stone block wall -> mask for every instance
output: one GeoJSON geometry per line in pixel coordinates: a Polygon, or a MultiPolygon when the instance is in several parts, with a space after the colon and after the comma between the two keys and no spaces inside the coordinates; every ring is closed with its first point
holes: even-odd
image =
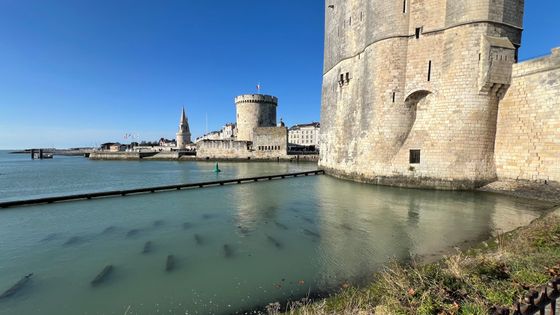
{"type": "Polygon", "coordinates": [[[219,140],[205,140],[197,142],[197,158],[206,159],[204,158],[213,159],[247,159],[252,157],[251,143],[247,141],[219,140]]]}
{"type": "Polygon", "coordinates": [[[271,158],[284,157],[287,155],[288,133],[287,128],[283,127],[260,127],[254,129],[253,153],[256,158],[271,158]]]}
{"type": "Polygon", "coordinates": [[[499,179],[515,179],[544,182],[560,182],[560,48],[555,48],[550,56],[515,64],[513,68],[512,84],[499,106],[497,125],[495,152],[497,175],[499,179]]]}
{"type": "Polygon", "coordinates": [[[521,21],[523,0],[415,0],[397,1],[375,0],[331,0],[326,2],[325,53],[321,117],[321,155],[319,165],[331,174],[356,180],[390,185],[452,189],[468,189],[480,186],[495,179],[494,150],[499,93],[508,82],[504,78],[513,62],[516,44],[521,39],[521,24],[508,24],[521,21]],[[507,60],[481,68],[481,60],[486,54],[507,55],[507,60]],[[509,43],[508,47],[484,50],[485,40],[490,36],[500,42],[509,43]],[[420,163],[410,163],[411,150],[421,150],[420,163]],[[489,88],[481,92],[480,81],[489,88]]]}

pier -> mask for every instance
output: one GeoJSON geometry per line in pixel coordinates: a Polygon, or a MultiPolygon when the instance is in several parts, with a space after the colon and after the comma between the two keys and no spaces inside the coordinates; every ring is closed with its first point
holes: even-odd
{"type": "Polygon", "coordinates": [[[0,202],[0,208],[6,208],[33,205],[42,204],[49,204],[67,201],[88,200],[98,198],[133,195],[151,193],[170,191],[176,190],[205,188],[235,184],[239,184],[259,182],[281,179],[303,177],[307,176],[322,175],[326,173],[322,170],[314,170],[310,171],[253,177],[232,179],[203,182],[161,186],[133,189],[102,192],[89,193],[61,196],[49,197],[33,199],[12,201],[0,202]]]}

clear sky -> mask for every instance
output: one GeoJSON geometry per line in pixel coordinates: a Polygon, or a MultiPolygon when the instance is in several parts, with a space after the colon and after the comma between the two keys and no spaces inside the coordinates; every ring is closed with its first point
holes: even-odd
{"type": "MultiPolygon", "coordinates": [[[[0,0],[0,149],[36,147],[54,147],[91,146],[108,141],[131,141],[123,139],[125,134],[138,134],[140,140],[155,140],[161,137],[174,138],[182,105],[186,108],[194,137],[205,133],[207,119],[209,131],[219,129],[225,123],[235,121],[234,96],[254,92],[258,82],[262,85],[262,93],[277,95],[281,101],[277,113],[288,125],[319,120],[320,112],[324,16],[324,0],[286,0],[280,1],[246,0],[168,0],[164,1],[122,0],[0,0]]],[[[526,1],[525,33],[520,58],[525,59],[550,53],[552,47],[560,46],[560,2],[556,0],[526,1]]]]}

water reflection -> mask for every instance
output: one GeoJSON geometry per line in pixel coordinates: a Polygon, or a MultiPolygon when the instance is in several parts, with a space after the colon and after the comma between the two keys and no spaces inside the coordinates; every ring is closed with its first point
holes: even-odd
{"type": "Polygon", "coordinates": [[[76,308],[92,314],[123,313],[129,307],[129,313],[143,314],[164,313],[170,314],[199,313],[227,314],[275,301],[299,297],[319,290],[336,288],[345,283],[360,283],[391,258],[406,259],[411,256],[438,253],[469,240],[485,238],[500,230],[509,230],[534,219],[545,206],[491,194],[411,190],[357,184],[322,176],[232,186],[31,207],[0,212],[0,246],[0,289],[15,284],[23,275],[33,272],[36,276],[27,289],[0,304],[0,314],[75,314],[76,308]],[[99,285],[93,288],[90,282],[98,278],[99,285]]]}

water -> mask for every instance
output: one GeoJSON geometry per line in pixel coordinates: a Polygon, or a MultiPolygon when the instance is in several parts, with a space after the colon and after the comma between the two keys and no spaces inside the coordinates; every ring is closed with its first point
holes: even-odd
{"type": "MultiPolygon", "coordinates": [[[[27,207],[0,211],[0,290],[6,289],[26,274],[34,272],[33,278],[23,290],[9,299],[0,300],[0,314],[152,314],[229,314],[258,307],[271,302],[300,297],[319,290],[334,290],[345,283],[360,283],[391,258],[404,259],[416,255],[424,256],[437,255],[467,241],[484,239],[500,231],[507,231],[529,222],[540,215],[545,205],[493,194],[468,192],[443,192],[393,188],[350,183],[323,175],[249,184],[27,207]],[[108,263],[115,267],[106,282],[94,287],[89,284],[108,263]],[[174,271],[166,271],[166,257],[173,254],[176,262],[174,271]],[[142,253],[146,241],[152,241],[152,252],[142,253]]],[[[157,181],[174,181],[167,177],[182,176],[188,181],[197,177],[187,170],[212,169],[205,164],[144,162],[139,165],[108,162],[94,164],[82,159],[68,160],[69,165],[95,165],[96,172],[103,172],[102,167],[144,170],[145,184],[150,180],[148,171],[164,166],[168,170],[157,181]]],[[[231,174],[256,174],[270,169],[264,163],[238,164],[230,164],[231,174]]],[[[290,164],[276,164],[280,168],[299,168],[290,164]]],[[[199,171],[201,178],[212,176],[199,171]]]]}
{"type": "Polygon", "coordinates": [[[218,179],[235,178],[303,171],[317,169],[316,163],[279,163],[273,162],[245,163],[241,162],[227,163],[220,163],[221,172],[218,177],[212,171],[216,163],[206,162],[148,161],[95,161],[80,157],[72,157],[56,156],[51,160],[31,160],[28,154],[9,154],[9,151],[0,151],[0,201],[6,201],[54,196],[68,194],[115,190],[195,182],[212,181],[218,179]]]}

